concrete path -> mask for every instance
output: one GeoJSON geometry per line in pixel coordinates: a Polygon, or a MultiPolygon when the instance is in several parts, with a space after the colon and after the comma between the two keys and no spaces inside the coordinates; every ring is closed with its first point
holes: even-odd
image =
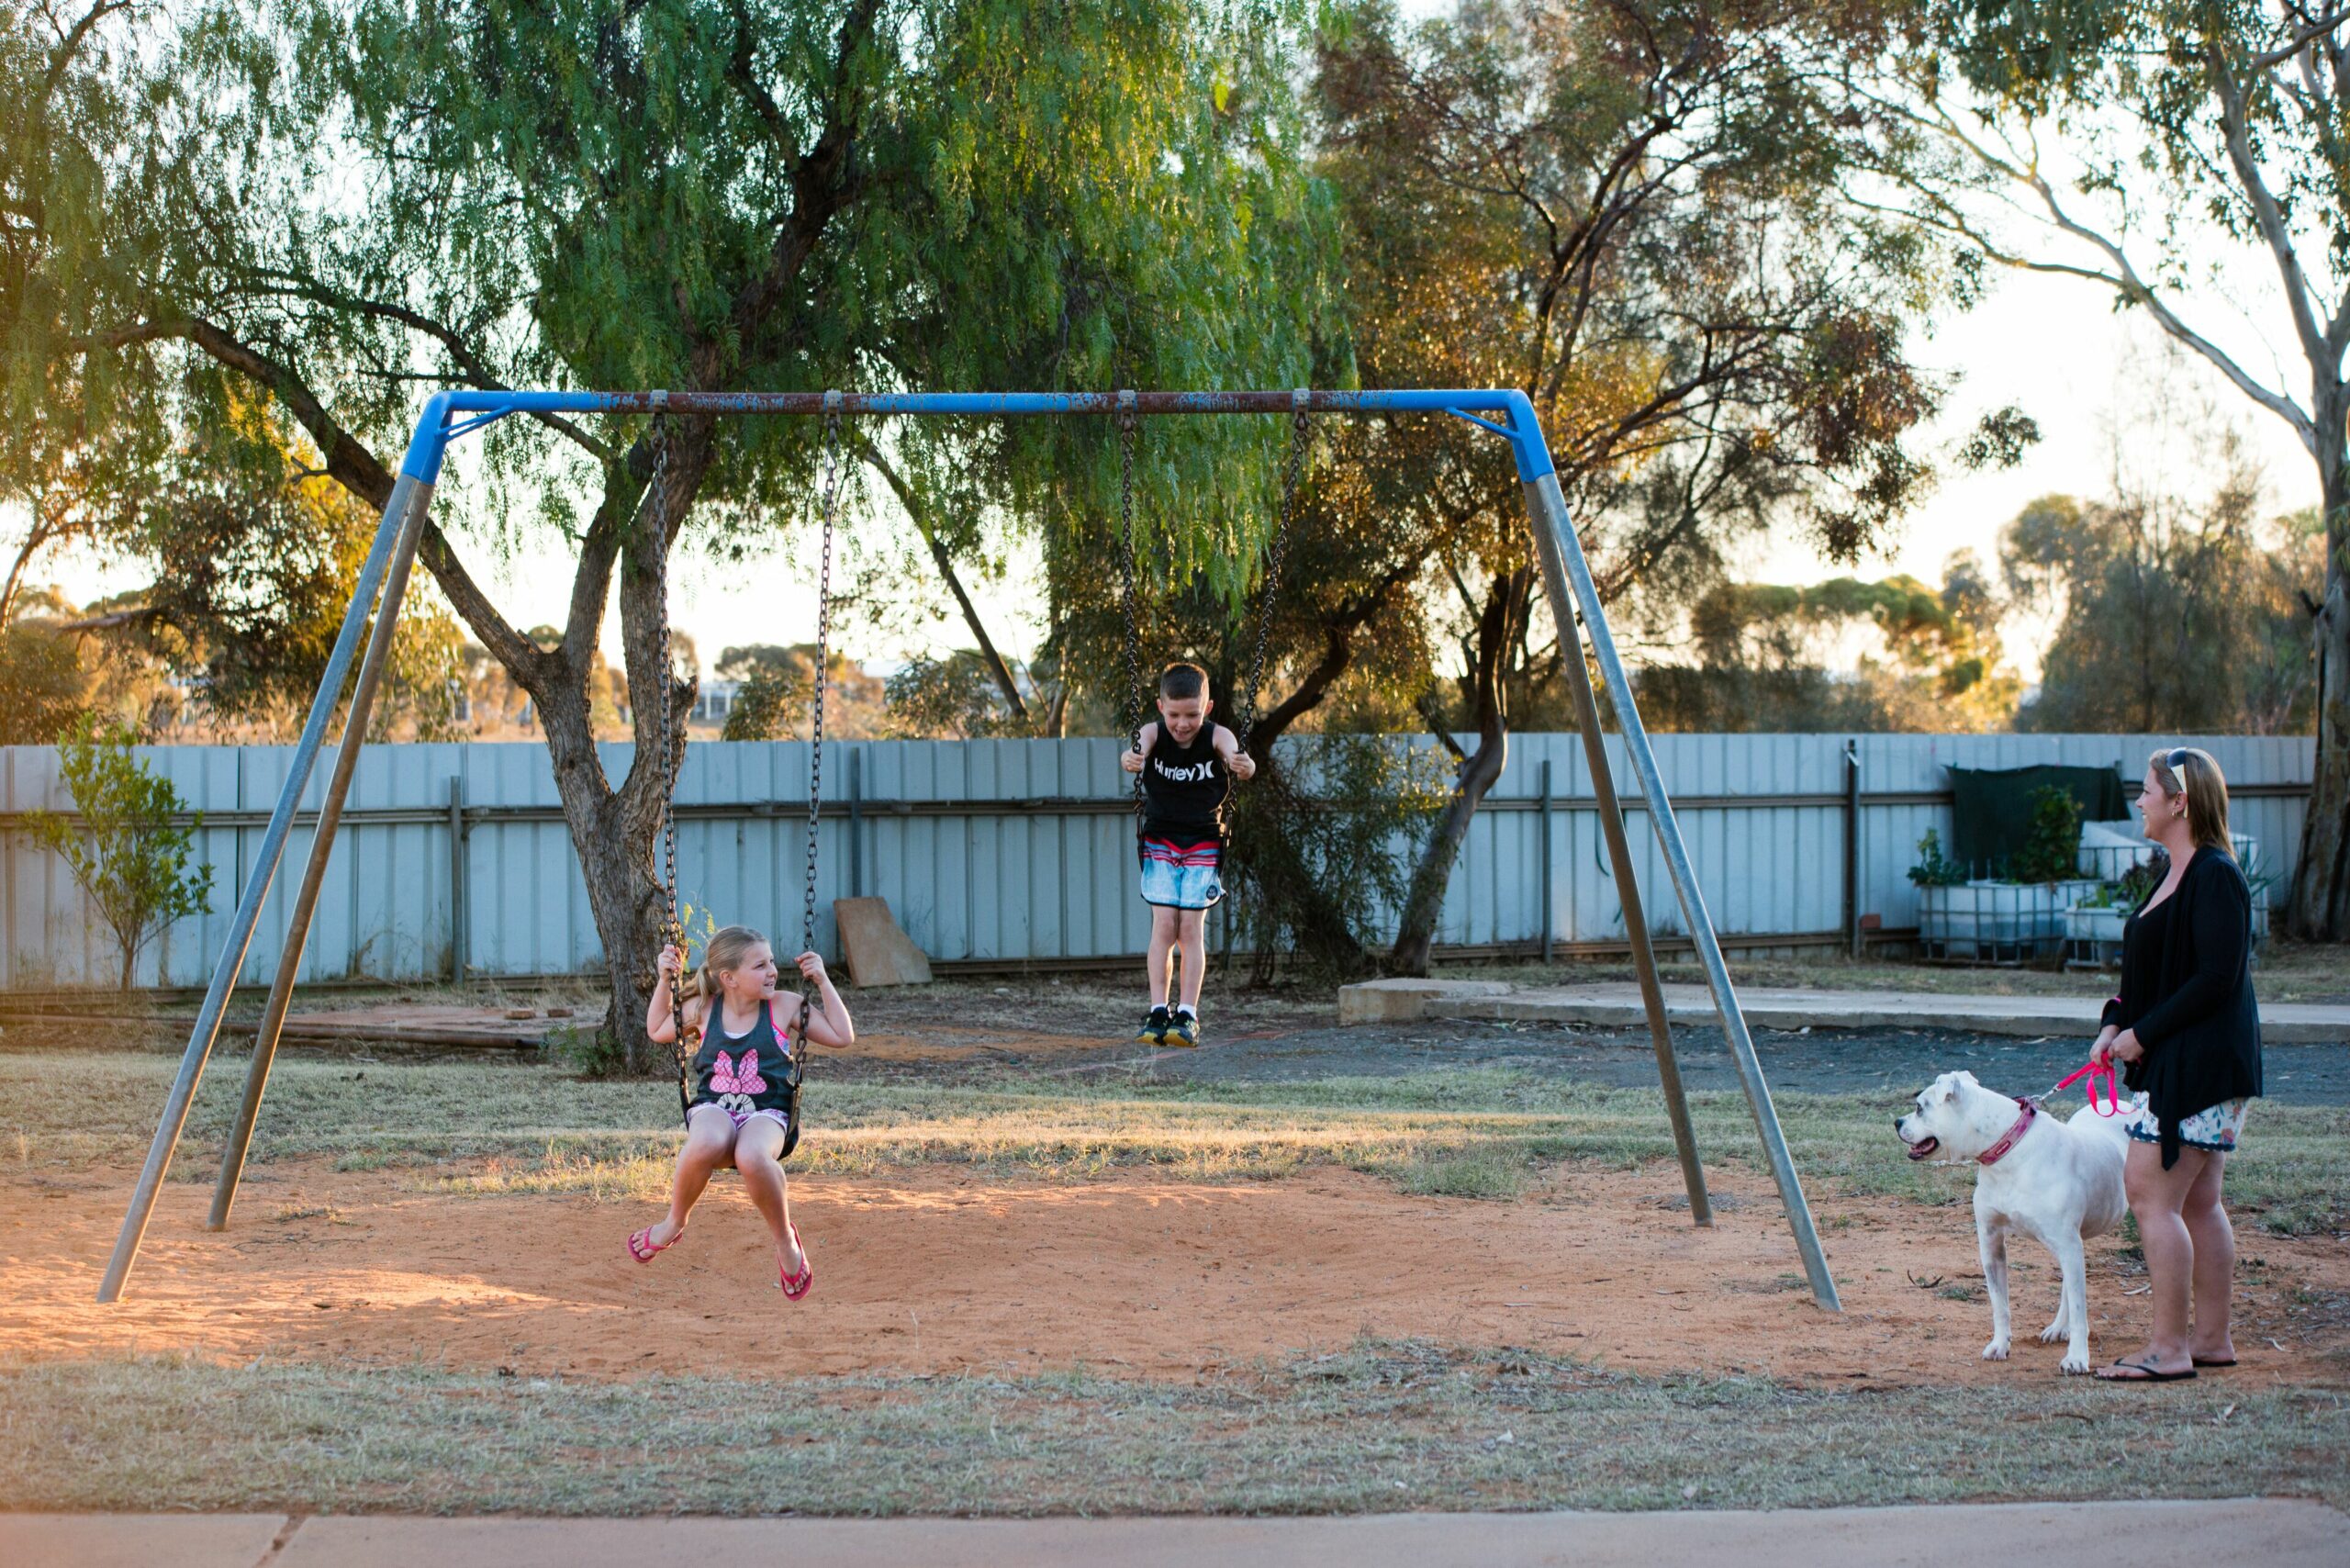
{"type": "MultiPolygon", "coordinates": [[[[2094,1035],[2104,999],[2098,996],[2043,997],[1928,992],[1867,991],[1740,987],[1738,994],[1751,1027],[1764,1029],[1924,1027],[1986,1035],[2094,1035]]],[[[1515,987],[1500,981],[1385,980],[1341,988],[1338,1005],[1341,1024],[1445,1018],[1551,1022],[1610,1027],[1643,1025],[1646,1019],[1637,984],[1628,981],[1562,987],[1515,987]]],[[[2260,1009],[2264,1043],[2274,1045],[2350,1043],[2350,1005],[2262,1002],[2260,1009]]],[[[1701,985],[1667,984],[1663,988],[1668,1017],[1677,1023],[1708,1023],[1716,1018],[1710,991],[1701,985]]]]}
{"type": "Polygon", "coordinates": [[[1014,1563],[1035,1568],[1148,1568],[1214,1562],[1218,1567],[1469,1568],[1643,1568],[1667,1562],[1737,1564],[1739,1568],[1984,1568],[1985,1563],[2028,1562],[2034,1568],[2200,1568],[2257,1561],[2264,1568],[2340,1568],[2350,1557],[2350,1518],[2312,1501],[2253,1501],[2051,1504],[1760,1512],[1577,1513],[1249,1518],[1182,1517],[1026,1520],[632,1519],[432,1518],[380,1517],[0,1515],[0,1561],[12,1568],[704,1568],[712,1563],[809,1562],[829,1568],[990,1568],[1014,1563]]]}

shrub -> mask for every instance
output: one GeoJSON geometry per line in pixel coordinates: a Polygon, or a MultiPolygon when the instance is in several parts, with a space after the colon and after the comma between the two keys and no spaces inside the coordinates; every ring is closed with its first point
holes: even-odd
{"type": "Polygon", "coordinates": [[[185,806],[170,781],[149,771],[134,754],[135,735],[126,728],[83,715],[60,745],[60,771],[77,810],[75,819],[43,811],[28,814],[34,839],[60,855],[117,937],[121,956],[121,986],[132,986],[138,955],[176,919],[207,911],[212,867],[187,868],[200,816],[183,828],[173,822],[185,806]]]}
{"type": "Polygon", "coordinates": [[[1969,880],[1966,868],[1943,857],[1938,832],[1930,828],[1917,844],[1920,860],[1908,871],[1908,879],[1919,887],[1948,887],[1964,885],[1969,880]]]}
{"type": "Polygon", "coordinates": [[[1362,966],[1382,919],[1401,902],[1427,832],[1448,795],[1441,759],[1383,736],[1352,734],[1315,736],[1234,791],[1230,812],[1226,945],[1243,944],[1255,951],[1255,980],[1269,980],[1278,958],[1292,958],[1317,975],[1345,978],[1362,966]]]}
{"type": "Polygon", "coordinates": [[[2081,811],[2072,793],[2057,786],[2042,786],[2032,792],[2026,841],[2009,865],[2009,879],[2020,883],[2049,883],[2078,876],[2081,811]]]}

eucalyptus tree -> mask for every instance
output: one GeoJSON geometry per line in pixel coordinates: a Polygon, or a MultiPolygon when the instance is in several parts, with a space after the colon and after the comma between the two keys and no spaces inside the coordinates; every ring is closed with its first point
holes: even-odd
{"type": "Polygon", "coordinates": [[[2152,320],[2248,399],[2289,427],[2312,462],[2311,491],[2323,521],[2324,589],[2313,618],[2317,758],[2288,916],[2294,930],[2315,940],[2350,941],[2350,11],[2299,0],[1919,0],[1911,14],[1915,42],[1895,52],[1877,110],[1905,206],[1993,264],[2076,277],[2152,320]],[[2230,343],[2246,319],[2275,349],[2250,354],[2230,343]],[[2269,277],[2275,287],[2249,299],[2230,263],[2269,277]]]}
{"type": "MultiPolygon", "coordinates": [[[[13,178],[34,194],[6,302],[21,414],[71,406],[93,421],[268,418],[299,429],[319,469],[370,504],[388,495],[397,445],[426,389],[449,386],[790,390],[1287,384],[1302,370],[1302,334],[1277,269],[1311,263],[1310,199],[1282,91],[1291,33],[1278,14],[1180,0],[1042,6],[1002,0],[279,0],[113,12],[100,0],[77,40],[61,36],[47,56],[95,107],[13,178]]],[[[672,418],[666,424],[546,417],[496,425],[445,487],[420,554],[473,639],[529,694],[544,731],[614,991],[608,1028],[634,1067],[649,1057],[640,1025],[661,904],[652,853],[668,776],[660,699],[681,729],[693,682],[662,666],[664,558],[678,545],[777,548],[779,519],[801,516],[826,455],[816,422],[672,418]],[[576,562],[559,638],[541,646],[502,613],[481,573],[490,552],[558,538],[576,562]],[[617,778],[594,745],[588,691],[608,605],[616,596],[635,748],[617,778]]],[[[897,442],[1013,516],[1102,508],[1113,466],[1102,423],[1032,421],[988,431],[901,430],[897,442]]],[[[1263,442],[1203,420],[1165,446],[1147,521],[1186,559],[1223,561],[1259,512],[1219,498],[1262,481],[1263,442]]]]}
{"type": "MultiPolygon", "coordinates": [[[[1839,175],[1874,150],[1852,112],[1848,73],[1884,47],[1884,17],[1873,7],[1673,0],[1470,5],[1411,28],[1377,6],[1326,47],[1319,70],[1328,174],[1347,213],[1356,350],[1367,383],[1517,386],[1539,412],[1603,599],[1621,600],[1703,580],[1733,537],[1768,524],[1797,532],[1844,562],[1884,537],[1932,477],[1916,434],[1944,389],[1909,360],[1910,330],[1947,295],[1946,256],[1918,225],[1844,200],[1839,175]]],[[[1581,654],[1573,635],[1541,637],[1538,577],[1515,476],[1472,431],[1398,422],[1360,431],[1359,460],[1378,471],[1378,503],[1396,532],[1427,641],[1454,640],[1462,673],[1423,706],[1458,760],[1458,778],[1404,902],[1393,965],[1423,969],[1453,862],[1478,804],[1502,771],[1514,710],[1581,654]]],[[[2028,431],[2006,419],[1986,435],[1986,455],[2000,455],[2028,431]]]]}

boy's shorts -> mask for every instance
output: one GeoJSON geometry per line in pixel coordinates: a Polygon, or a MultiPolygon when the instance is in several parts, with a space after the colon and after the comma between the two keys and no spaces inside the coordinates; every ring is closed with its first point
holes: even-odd
{"type": "Polygon", "coordinates": [[[1142,899],[1150,905],[1189,910],[1205,910],[1220,901],[1225,891],[1219,878],[1220,845],[1213,839],[1186,845],[1169,839],[1145,835],[1140,839],[1142,899]]]}

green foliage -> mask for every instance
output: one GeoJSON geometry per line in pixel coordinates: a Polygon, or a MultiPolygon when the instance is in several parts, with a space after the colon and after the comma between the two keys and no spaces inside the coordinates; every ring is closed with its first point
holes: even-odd
{"type": "Polygon", "coordinates": [[[2315,723],[2315,674],[2309,612],[2323,586],[2322,532],[2313,511],[2271,521],[2258,517],[2259,476],[2239,465],[2210,498],[2195,502],[2146,488],[2093,503],[2056,495],[2033,501],[2001,532],[2000,559],[2009,585],[2020,600],[2057,610],[2058,625],[2044,655],[2042,689],[2018,714],[2019,728],[2055,732],[2307,733],[2315,723]]]}
{"type": "Polygon", "coordinates": [[[1033,723],[1012,711],[997,681],[978,650],[957,650],[942,658],[917,653],[887,678],[884,689],[890,732],[912,738],[978,738],[1034,733],[1033,723]]]}
{"type": "Polygon", "coordinates": [[[1844,577],[1804,587],[1722,582],[1707,591],[1687,612],[1688,641],[1696,662],[1648,664],[1634,676],[1643,717],[1653,729],[1671,731],[1935,731],[2000,728],[2010,717],[2021,683],[2001,662],[1998,625],[2003,609],[1971,552],[1951,556],[1941,589],[1904,576],[1872,582],[1844,577]],[[1830,667],[1843,636],[1857,627],[1873,629],[1881,641],[1850,673],[1830,667]]]}
{"type": "MultiPolygon", "coordinates": [[[[765,644],[725,647],[714,669],[720,677],[740,682],[722,729],[722,740],[767,741],[807,737],[811,728],[816,647],[811,642],[789,647],[765,644]]],[[[835,738],[867,738],[877,733],[883,685],[836,648],[829,654],[829,673],[825,682],[827,734],[835,738]]]]}
{"type": "MultiPolygon", "coordinates": [[[[24,7],[1,12],[0,69],[33,100],[0,174],[0,334],[11,435],[40,453],[132,436],[150,452],[258,419],[303,465],[379,507],[425,395],[435,386],[677,387],[699,391],[1289,386],[1315,378],[1307,342],[1333,312],[1335,240],[1326,194],[1306,168],[1294,15],[1248,0],[1136,0],[1038,6],[1023,0],[267,0],[103,12],[71,48],[24,7]]],[[[421,557],[477,642],[528,692],[556,762],[616,997],[648,937],[651,800],[671,784],[659,766],[610,777],[596,748],[605,610],[617,597],[635,758],[656,757],[660,556],[678,543],[737,558],[769,551],[814,490],[824,455],[820,420],[673,417],[661,489],[646,503],[655,448],[648,419],[509,419],[453,453],[421,557]],[[530,532],[555,540],[578,561],[556,647],[529,644],[485,590],[481,558],[530,532]]],[[[859,435],[895,449],[956,529],[1102,513],[1118,469],[1106,419],[856,423],[859,435]]],[[[1236,594],[1249,577],[1281,432],[1275,420],[1174,420],[1139,475],[1147,547],[1236,594]]]]}
{"type": "MultiPolygon", "coordinates": [[[[110,533],[117,543],[154,566],[154,582],[117,603],[124,617],[116,639],[189,681],[202,713],[215,722],[289,730],[298,723],[323,676],[380,520],[338,487],[261,469],[250,476],[229,470],[171,475],[110,533]]],[[[443,739],[452,734],[460,648],[454,623],[424,581],[413,584],[370,722],[371,737],[386,738],[406,730],[421,740],[443,739]]],[[[355,660],[341,695],[346,700],[358,677],[355,660]]]]}
{"type": "Polygon", "coordinates": [[[1423,841],[1449,791],[1447,770],[1439,755],[1382,736],[1349,734],[1303,739],[1253,779],[1235,786],[1230,819],[1226,940],[1255,951],[1258,980],[1269,979],[1280,959],[1293,959],[1315,974],[1350,973],[1379,937],[1378,924],[1404,898],[1423,841]]]}
{"type": "Polygon", "coordinates": [[[1908,870],[1908,880],[1922,888],[1964,886],[1969,879],[1967,868],[1944,857],[1938,830],[1929,829],[1917,844],[1919,862],[1908,870]]]}
{"type": "Polygon", "coordinates": [[[759,665],[744,678],[728,711],[722,731],[722,738],[728,741],[773,740],[791,734],[799,711],[808,701],[809,688],[805,679],[794,680],[789,672],[768,665],[759,665]]]}
{"type": "Polygon", "coordinates": [[[2008,869],[2009,879],[2019,882],[2053,882],[2077,877],[2081,807],[2069,790],[2054,786],[2043,786],[2032,791],[2028,829],[2024,845],[2015,855],[2008,869]]]}
{"type": "Polygon", "coordinates": [[[121,987],[132,986],[138,957],[173,921],[207,911],[212,867],[188,865],[200,817],[181,827],[173,823],[185,805],[170,781],[150,771],[135,755],[136,738],[129,731],[84,714],[60,748],[60,774],[73,801],[78,821],[47,811],[31,812],[27,819],[35,840],[60,856],[117,936],[121,957],[121,987]]]}
{"type": "Polygon", "coordinates": [[[43,626],[19,620],[0,627],[0,691],[7,694],[0,703],[0,745],[52,744],[68,733],[85,710],[90,681],[71,640],[43,626]]]}
{"type": "Polygon", "coordinates": [[[2102,883],[2089,894],[2079,901],[2081,907],[2136,909],[2150,896],[2166,873],[2167,857],[2158,850],[2151,859],[2130,867],[2119,879],[2102,883]]]}

